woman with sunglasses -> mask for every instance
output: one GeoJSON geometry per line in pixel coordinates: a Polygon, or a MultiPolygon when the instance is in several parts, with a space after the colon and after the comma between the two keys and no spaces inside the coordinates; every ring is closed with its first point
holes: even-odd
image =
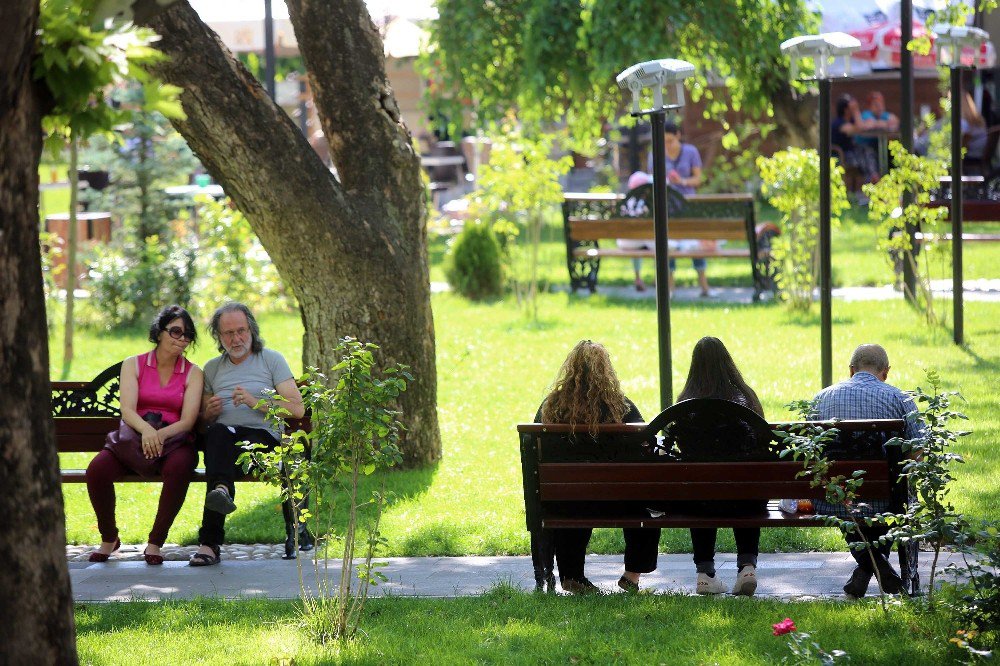
{"type": "Polygon", "coordinates": [[[96,514],[102,542],[98,549],[90,554],[90,562],[105,562],[121,545],[115,518],[115,499],[114,482],[129,473],[143,473],[127,464],[130,454],[149,461],[153,470],[158,471],[163,483],[157,511],[144,554],[145,563],[152,565],[163,564],[161,550],[170,527],[183,503],[197,459],[192,433],[199,411],[203,387],[203,371],[184,357],[188,346],[196,341],[196,330],[190,314],[179,305],[171,305],[160,311],[153,320],[148,337],[155,346],[150,352],[127,358],[122,364],[120,379],[120,403],[122,423],[115,446],[101,450],[89,465],[86,474],[88,493],[96,514]]]}

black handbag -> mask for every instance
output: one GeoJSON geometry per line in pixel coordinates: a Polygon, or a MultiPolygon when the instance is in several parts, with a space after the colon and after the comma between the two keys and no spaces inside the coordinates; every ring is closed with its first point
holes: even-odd
{"type": "MultiPolygon", "coordinates": [[[[142,477],[159,477],[162,464],[168,454],[181,447],[192,443],[191,432],[181,433],[168,438],[164,443],[160,455],[154,458],[146,458],[142,448],[142,436],[122,419],[118,430],[108,433],[104,448],[110,451],[123,465],[142,477]]],[[[148,412],[142,419],[158,430],[170,424],[164,422],[159,412],[148,412]]]]}

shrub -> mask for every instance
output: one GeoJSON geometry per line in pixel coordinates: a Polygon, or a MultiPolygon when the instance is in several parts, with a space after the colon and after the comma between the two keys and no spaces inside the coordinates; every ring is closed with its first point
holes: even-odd
{"type": "Polygon", "coordinates": [[[446,268],[446,277],[452,288],[467,298],[479,300],[498,296],[501,292],[503,282],[501,264],[501,251],[499,243],[491,227],[477,219],[467,223],[452,245],[446,268]]]}

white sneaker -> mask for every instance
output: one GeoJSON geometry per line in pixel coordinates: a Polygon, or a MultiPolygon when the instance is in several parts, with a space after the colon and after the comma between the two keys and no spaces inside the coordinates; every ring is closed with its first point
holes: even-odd
{"type": "Polygon", "coordinates": [[[737,595],[752,596],[756,590],[757,584],[755,573],[755,567],[752,565],[745,565],[738,573],[732,592],[733,595],[737,595]]]}
{"type": "Polygon", "coordinates": [[[711,577],[704,573],[698,573],[697,577],[696,590],[697,594],[704,595],[722,594],[726,592],[726,586],[719,580],[718,576],[711,577]]]}

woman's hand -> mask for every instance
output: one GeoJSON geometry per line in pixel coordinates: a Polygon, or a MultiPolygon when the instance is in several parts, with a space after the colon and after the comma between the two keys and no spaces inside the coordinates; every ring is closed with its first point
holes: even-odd
{"type": "Polygon", "coordinates": [[[150,425],[146,424],[141,433],[142,439],[142,449],[144,454],[147,459],[152,459],[158,457],[162,451],[163,445],[158,431],[150,425]]]}

